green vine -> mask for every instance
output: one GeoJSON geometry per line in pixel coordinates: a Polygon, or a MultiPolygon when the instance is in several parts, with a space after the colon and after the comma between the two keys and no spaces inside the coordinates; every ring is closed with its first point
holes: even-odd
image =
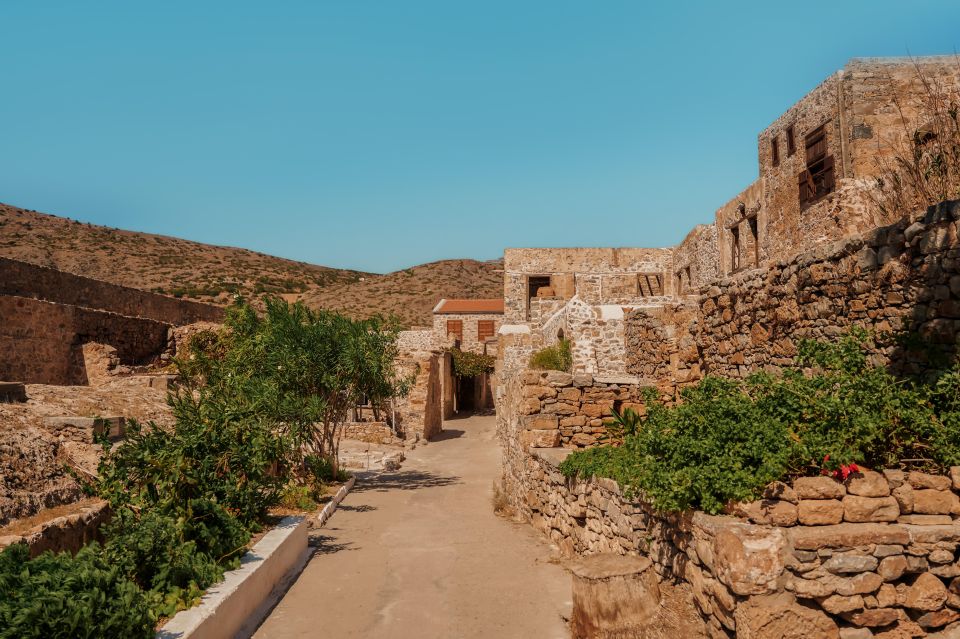
{"type": "Polygon", "coordinates": [[[495,362],[495,358],[491,356],[467,351],[462,351],[457,348],[451,348],[447,351],[452,355],[453,367],[455,374],[460,377],[476,377],[494,370],[495,362]]]}

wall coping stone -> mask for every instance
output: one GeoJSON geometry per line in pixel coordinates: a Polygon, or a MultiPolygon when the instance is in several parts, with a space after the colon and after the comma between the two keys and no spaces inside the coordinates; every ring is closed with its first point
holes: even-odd
{"type": "Polygon", "coordinates": [[[533,456],[540,459],[554,467],[558,467],[560,463],[566,459],[575,450],[568,448],[533,448],[531,447],[528,452],[533,456]]]}

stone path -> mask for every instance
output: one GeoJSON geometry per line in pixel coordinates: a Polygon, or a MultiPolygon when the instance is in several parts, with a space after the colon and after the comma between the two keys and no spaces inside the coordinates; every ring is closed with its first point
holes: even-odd
{"type": "Polygon", "coordinates": [[[558,565],[551,562],[552,552],[528,526],[497,518],[492,509],[492,483],[500,474],[500,450],[494,437],[495,417],[474,417],[446,422],[441,439],[411,452],[399,471],[360,481],[319,535],[317,554],[254,636],[260,639],[279,639],[296,637],[437,638],[553,639],[569,636],[564,618],[569,617],[571,577],[558,565]]]}

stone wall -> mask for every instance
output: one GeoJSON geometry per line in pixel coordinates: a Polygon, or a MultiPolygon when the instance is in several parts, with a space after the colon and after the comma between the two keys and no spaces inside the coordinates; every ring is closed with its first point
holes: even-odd
{"type": "Polygon", "coordinates": [[[101,500],[77,507],[72,507],[76,512],[56,517],[19,534],[0,536],[0,549],[15,543],[23,543],[29,547],[31,557],[35,557],[46,551],[75,553],[87,544],[96,541],[102,541],[99,531],[100,526],[108,521],[112,513],[108,503],[101,500]]]}
{"type": "Polygon", "coordinates": [[[462,339],[459,346],[460,350],[482,354],[485,352],[484,343],[478,340],[478,323],[482,321],[492,321],[494,325],[491,337],[495,337],[503,321],[503,315],[497,313],[471,314],[435,313],[434,318],[434,344],[445,344],[448,337],[448,321],[460,321],[462,326],[462,339]]]}
{"type": "Polygon", "coordinates": [[[401,443],[401,441],[396,435],[390,425],[385,422],[379,421],[361,421],[357,422],[346,422],[343,427],[342,436],[344,438],[368,443],[385,444],[392,444],[401,443]]]}
{"type": "Polygon", "coordinates": [[[31,383],[74,385],[87,383],[83,360],[82,345],[89,342],[107,344],[115,348],[121,363],[128,365],[146,364],[157,360],[168,347],[169,325],[152,319],[129,317],[103,311],[21,297],[0,295],[0,375],[0,379],[21,381],[31,383]]]}
{"type": "Polygon", "coordinates": [[[396,412],[398,425],[406,442],[415,443],[421,440],[428,440],[442,431],[442,415],[440,374],[441,360],[450,356],[431,352],[421,352],[403,354],[397,365],[402,375],[414,375],[414,383],[407,397],[396,400],[396,412]]]}
{"type": "Polygon", "coordinates": [[[183,300],[112,284],[0,256],[0,295],[30,297],[62,304],[103,310],[126,316],[147,318],[174,325],[181,325],[201,321],[222,322],[225,310],[211,305],[183,300]]]}
{"type": "Polygon", "coordinates": [[[692,513],[671,516],[655,512],[643,501],[626,497],[612,480],[577,481],[565,479],[556,467],[569,451],[535,450],[526,460],[520,481],[525,489],[515,508],[567,555],[601,553],[640,554],[650,558],[660,579],[688,582],[710,637],[827,637],[831,638],[908,637],[953,637],[960,629],[960,563],[957,559],[960,525],[954,518],[960,511],[960,468],[950,477],[892,471],[854,475],[844,484],[827,477],[799,478],[792,485],[776,484],[768,488],[768,499],[740,507],[753,518],[692,513]]]}
{"type": "Polygon", "coordinates": [[[522,447],[548,448],[561,446],[575,448],[595,445],[608,432],[603,421],[611,416],[614,409],[620,411],[628,408],[641,409],[641,387],[636,379],[595,376],[588,374],[573,374],[556,371],[542,371],[530,370],[520,376],[519,398],[517,417],[520,426],[519,441],[522,447]]]}

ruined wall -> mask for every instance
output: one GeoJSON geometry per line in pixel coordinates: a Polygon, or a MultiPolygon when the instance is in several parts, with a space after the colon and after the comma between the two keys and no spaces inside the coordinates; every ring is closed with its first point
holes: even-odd
{"type": "Polygon", "coordinates": [[[417,352],[403,355],[397,364],[400,375],[415,375],[413,386],[407,396],[396,400],[397,419],[405,441],[411,443],[432,438],[442,430],[440,367],[440,363],[444,356],[433,352],[417,352]]]}
{"type": "Polygon", "coordinates": [[[626,370],[656,386],[664,399],[672,399],[678,387],[698,381],[702,376],[698,345],[696,340],[699,305],[695,302],[686,302],[653,309],[635,309],[625,320],[626,357],[625,362],[626,370]]]}
{"type": "Polygon", "coordinates": [[[716,225],[698,225],[691,230],[680,244],[674,249],[672,270],[673,290],[677,296],[682,295],[696,294],[702,285],[717,278],[720,274],[721,257],[716,225]]]}
{"type": "Polygon", "coordinates": [[[954,468],[950,477],[898,471],[866,472],[841,483],[827,477],[809,477],[771,485],[766,499],[738,507],[744,516],[712,516],[697,512],[674,516],[657,513],[641,500],[627,497],[613,480],[568,481],[556,468],[567,452],[554,449],[527,455],[517,484],[523,488],[516,510],[568,555],[601,553],[638,554],[649,557],[660,580],[687,582],[710,637],[871,637],[875,631],[891,637],[929,636],[960,619],[958,543],[960,539],[960,522],[953,518],[960,512],[960,468],[954,468]]]}
{"type": "Polygon", "coordinates": [[[672,254],[671,248],[646,249],[642,248],[563,248],[559,249],[507,249],[504,254],[504,277],[505,323],[514,324],[528,321],[529,294],[527,278],[531,275],[551,276],[551,287],[557,286],[556,296],[566,300],[576,295],[589,304],[624,303],[639,300],[637,273],[656,273],[661,275],[664,294],[669,295],[671,286],[668,275],[672,254]]]}
{"type": "Polygon", "coordinates": [[[62,304],[103,310],[122,315],[147,318],[170,324],[179,325],[202,321],[222,322],[224,315],[223,309],[205,304],[187,301],[112,284],[28,263],[0,257],[0,295],[6,295],[35,298],[62,304]]]}
{"type": "Polygon", "coordinates": [[[713,280],[737,270],[748,270],[764,264],[770,257],[770,246],[764,246],[764,240],[770,236],[767,227],[767,216],[763,214],[764,181],[760,178],[717,210],[713,227],[717,244],[713,256],[717,260],[711,279],[703,278],[694,281],[699,293],[699,288],[713,280]],[[738,238],[736,257],[734,253],[734,228],[738,238]],[[752,226],[751,219],[756,220],[752,226]]]}
{"type": "Polygon", "coordinates": [[[87,383],[83,362],[82,345],[89,342],[107,344],[115,348],[121,363],[129,365],[154,362],[168,347],[169,325],[150,319],[129,317],[102,311],[20,297],[0,295],[0,375],[0,379],[47,384],[75,385],[87,383]]]}

